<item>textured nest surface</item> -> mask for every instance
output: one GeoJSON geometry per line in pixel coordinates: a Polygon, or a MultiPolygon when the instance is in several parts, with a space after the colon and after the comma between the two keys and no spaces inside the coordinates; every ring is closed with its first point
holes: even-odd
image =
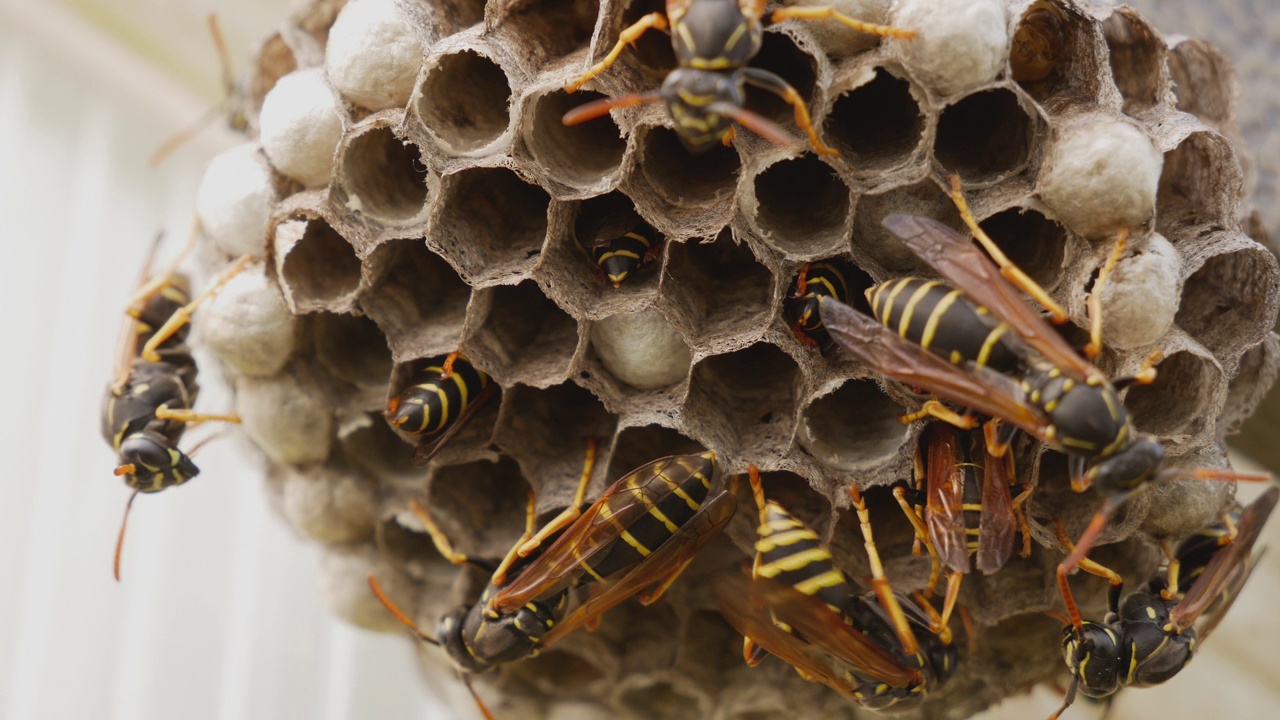
{"type": "MultiPolygon", "coordinates": [[[[1069,338],[1083,338],[1085,299],[1117,229],[1130,225],[1134,236],[1104,299],[1107,347],[1098,365],[1116,376],[1132,370],[1157,346],[1166,354],[1158,382],[1125,397],[1139,429],[1158,436],[1177,465],[1223,465],[1222,438],[1250,413],[1276,374],[1277,263],[1243,231],[1241,168],[1231,145],[1234,74],[1220,53],[1200,41],[1168,42],[1135,12],[1092,2],[996,2],[995,65],[946,74],[934,59],[969,57],[966,41],[883,41],[794,20],[767,27],[763,50],[752,64],[783,75],[807,99],[820,135],[842,155],[830,160],[739,132],[732,145],[693,157],[681,147],[661,106],[634,107],[571,129],[560,124],[564,112],[592,98],[653,90],[674,65],[666,35],[651,33],[583,92],[568,96],[561,87],[611,48],[621,28],[661,5],[644,0],[400,0],[393,19],[419,48],[406,97],[374,101],[337,86],[332,92],[340,127],[320,184],[280,171],[254,145],[241,160],[262,170],[258,202],[262,221],[227,225],[202,208],[211,254],[265,253],[266,268],[235,282],[201,315],[213,349],[234,377],[245,430],[269,459],[277,507],[300,532],[326,544],[330,597],[340,615],[368,628],[398,630],[364,585],[370,570],[427,629],[486,580],[441,560],[406,503],[422,498],[460,550],[478,557],[500,558],[520,533],[529,488],[544,518],[570,501],[588,437],[602,438],[591,493],[651,458],[708,447],[731,473],[759,464],[768,492],[829,538],[836,557],[855,578],[869,573],[846,487],[872,488],[907,479],[920,428],[896,420],[923,399],[838,352],[823,354],[796,341],[781,308],[804,261],[828,260],[845,268],[855,300],[873,283],[925,268],[879,226],[888,213],[920,213],[963,228],[945,189],[945,174],[959,173],[977,218],[1007,253],[1070,311],[1069,338]],[[425,469],[412,467],[413,448],[379,414],[418,361],[463,350],[502,390],[425,469]],[[1122,209],[1062,189],[1098,127],[1119,128],[1150,143],[1155,175],[1122,209]],[[666,238],[660,261],[615,289],[596,276],[588,230],[618,208],[632,207],[666,238]],[[1007,58],[1040,41],[1022,23],[1042,8],[1058,17],[1057,58],[1041,78],[1012,69],[1007,58]],[[236,298],[251,298],[262,320],[227,320],[236,298]]],[[[508,717],[591,717],[605,706],[642,718],[759,718],[773,713],[850,717],[854,709],[774,660],[746,669],[734,633],[712,610],[701,583],[685,579],[658,606],[620,606],[594,634],[580,633],[493,676],[504,691],[494,710],[508,717]]],[[[980,627],[974,654],[915,713],[958,718],[1063,672],[1058,624],[1041,613],[1059,605],[1052,571],[1062,556],[1049,521],[1060,516],[1075,534],[1097,507],[1097,497],[1070,492],[1064,458],[1024,442],[1018,449],[1019,474],[1036,485],[1030,515],[1037,547],[993,576],[970,575],[960,598],[980,627]]],[[[1147,578],[1158,563],[1148,538],[1181,535],[1213,520],[1230,487],[1173,482],[1131,503],[1094,556],[1131,578],[1147,578]]],[[[267,92],[288,73],[325,66],[328,36],[343,1],[301,2],[278,34],[264,43],[245,95],[255,126],[267,92]]],[[[912,556],[910,527],[886,491],[868,492],[879,548],[898,590],[919,588],[929,561],[912,556]]],[[[753,513],[743,513],[692,576],[738,566],[754,535],[753,513]]],[[[909,27],[910,8],[872,1],[847,3],[859,18],[909,27]]],[[[749,105],[802,138],[785,103],[751,92],[749,105]]],[[[1101,617],[1105,582],[1077,582],[1088,617],[1101,617]]],[[[444,655],[423,649],[438,673],[444,655]]]]}

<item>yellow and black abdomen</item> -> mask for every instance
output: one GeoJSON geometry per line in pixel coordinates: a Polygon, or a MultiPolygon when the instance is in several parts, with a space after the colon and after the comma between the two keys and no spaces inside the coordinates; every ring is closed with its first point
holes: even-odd
{"type": "Polygon", "coordinates": [[[770,502],[765,505],[755,547],[757,554],[755,574],[794,588],[800,592],[823,601],[836,612],[841,613],[852,592],[843,573],[834,566],[830,553],[820,540],[817,534],[776,503],[770,502]]]}
{"type": "Polygon", "coordinates": [[[410,382],[408,388],[391,402],[388,415],[391,422],[403,431],[417,435],[433,435],[447,428],[461,416],[487,386],[489,382],[489,377],[459,357],[453,364],[452,372],[447,374],[441,365],[432,365],[417,373],[410,382]]]}
{"type": "Polygon", "coordinates": [[[916,343],[955,364],[973,363],[1006,373],[1018,372],[1020,361],[1018,353],[1008,338],[1010,331],[1007,325],[996,318],[985,308],[976,304],[965,294],[942,283],[914,277],[904,277],[877,285],[867,290],[867,298],[877,320],[899,336],[916,343]]]}
{"type": "Polygon", "coordinates": [[[654,258],[660,242],[657,231],[642,221],[639,225],[616,237],[603,239],[592,248],[592,256],[594,261],[608,280],[616,287],[648,261],[654,258]]]}

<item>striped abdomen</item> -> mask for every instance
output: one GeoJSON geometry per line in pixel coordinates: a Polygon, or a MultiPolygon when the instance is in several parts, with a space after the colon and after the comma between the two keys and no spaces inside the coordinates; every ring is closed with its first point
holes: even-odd
{"type": "Polygon", "coordinates": [[[1018,354],[1006,336],[1010,331],[1008,327],[963,293],[939,282],[912,277],[905,277],[876,285],[866,292],[875,318],[898,335],[920,345],[955,364],[973,363],[1006,373],[1017,372],[1019,363],[1018,354]]]}
{"type": "Polygon", "coordinates": [[[617,237],[602,240],[592,248],[592,256],[600,270],[615,287],[619,287],[622,282],[656,254],[658,240],[656,231],[644,222],[617,237]]]}
{"type": "Polygon", "coordinates": [[[807,335],[821,331],[823,327],[819,307],[821,297],[830,297],[841,302],[848,302],[848,285],[840,269],[829,263],[819,262],[806,265],[798,278],[794,294],[788,299],[787,311],[795,327],[807,335]]]}
{"type": "Polygon", "coordinates": [[[756,576],[769,578],[823,601],[835,612],[841,613],[851,594],[851,590],[843,573],[834,566],[830,553],[814,532],[776,503],[769,501],[765,506],[756,544],[757,562],[754,572],[756,576]]]}
{"type": "Polygon", "coordinates": [[[415,375],[407,389],[390,402],[388,415],[389,420],[403,431],[418,435],[430,435],[438,433],[451,425],[489,384],[489,378],[466,361],[460,358],[454,362],[451,374],[442,378],[445,369],[440,365],[431,365],[415,375]]]}

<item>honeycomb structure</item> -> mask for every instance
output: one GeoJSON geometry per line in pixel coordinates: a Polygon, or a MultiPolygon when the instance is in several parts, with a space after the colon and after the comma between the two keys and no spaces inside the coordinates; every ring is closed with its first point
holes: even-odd
{"type": "MultiPolygon", "coordinates": [[[[1097,364],[1115,376],[1134,370],[1155,347],[1166,354],[1156,384],[1130,389],[1125,400],[1140,430],[1158,436],[1175,465],[1224,465],[1223,438],[1249,415],[1280,367],[1280,343],[1271,332],[1280,298],[1276,259],[1243,231],[1243,174],[1231,142],[1232,72],[1221,53],[1193,40],[1171,45],[1136,12],[1093,0],[989,0],[984,42],[1000,52],[993,70],[955,62],[965,74],[940,78],[928,53],[966,53],[965,40],[882,41],[802,20],[766,25],[763,48],[751,65],[776,72],[797,88],[838,159],[774,145],[741,129],[731,144],[695,157],[682,148],[661,105],[638,106],[571,128],[560,123],[564,112],[594,98],[655,89],[675,64],[666,36],[652,31],[582,92],[567,95],[562,86],[610,50],[621,29],[663,4],[645,0],[305,0],[262,47],[245,95],[251,118],[279,77],[325,64],[328,35],[363,6],[381,5],[382,37],[422,48],[408,98],[370,108],[333,89],[342,127],[328,184],[310,188],[272,168],[258,197],[268,198],[269,217],[234,226],[241,237],[220,241],[205,210],[206,255],[223,263],[234,247],[251,247],[267,260],[255,284],[288,342],[213,345],[234,380],[246,432],[269,459],[272,500],[296,530],[326,546],[327,592],[338,614],[366,628],[399,630],[364,585],[373,571],[393,598],[430,630],[443,612],[474,598],[487,578],[442,560],[407,503],[421,499],[462,553],[500,558],[523,530],[525,498],[533,490],[542,520],[570,502],[589,436],[602,440],[590,496],[632,468],[664,455],[711,448],[728,473],[760,465],[768,492],[821,532],[852,577],[870,574],[847,487],[867,489],[878,545],[896,589],[921,588],[929,562],[911,555],[911,529],[883,486],[909,478],[919,430],[897,420],[924,399],[836,350],[825,354],[796,340],[781,309],[803,263],[824,259],[845,269],[855,303],[873,283],[927,269],[880,226],[889,213],[920,213],[962,230],[945,178],[957,173],[978,219],[1005,252],[1069,310],[1068,339],[1084,338],[1086,297],[1121,225],[1134,234],[1103,299],[1107,345],[1097,364]],[[414,468],[412,439],[390,428],[380,413],[416,365],[459,349],[502,389],[425,468],[414,468]],[[1154,175],[1118,208],[1060,199],[1063,173],[1108,174],[1108,167],[1077,168],[1073,138],[1095,138],[1101,126],[1149,144],[1154,175]],[[597,275],[585,230],[619,207],[632,207],[665,238],[661,260],[615,289],[597,275]],[[266,345],[281,348],[278,360],[236,361],[266,345]]],[[[775,661],[745,668],[734,632],[714,613],[707,577],[737,570],[754,536],[753,512],[743,512],[661,604],[620,606],[592,633],[581,632],[478,683],[499,717],[636,717],[740,719],[785,716],[854,717],[856,709],[775,661]]],[[[1064,457],[1024,441],[1016,447],[1020,475],[1036,487],[1030,512],[1035,550],[992,576],[970,575],[960,596],[979,629],[959,672],[907,716],[961,717],[1063,673],[1058,624],[1042,613],[1059,605],[1052,571],[1062,556],[1050,519],[1078,533],[1100,499],[1070,492],[1064,457]]],[[[1131,578],[1147,578],[1159,562],[1151,538],[1176,537],[1214,520],[1232,488],[1191,481],[1169,483],[1132,501],[1093,556],[1131,578]]],[[[919,3],[847,0],[841,8],[873,23],[919,16],[919,3]]],[[[752,89],[747,105],[803,139],[786,104],[752,89]]],[[[1077,582],[1087,617],[1100,617],[1106,584],[1077,582]]],[[[447,672],[443,654],[423,646],[430,672],[447,672]]],[[[215,299],[198,323],[222,318],[215,299]]]]}

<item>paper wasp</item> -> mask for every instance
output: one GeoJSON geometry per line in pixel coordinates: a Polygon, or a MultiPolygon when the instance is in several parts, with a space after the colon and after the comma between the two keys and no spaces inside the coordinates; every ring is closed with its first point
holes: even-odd
{"type": "Polygon", "coordinates": [[[931,555],[933,566],[927,590],[931,595],[938,582],[941,565],[947,568],[949,576],[941,617],[944,627],[951,618],[963,576],[971,570],[970,556],[974,557],[977,569],[986,574],[993,574],[1003,567],[1013,553],[1015,538],[1020,528],[1023,536],[1021,557],[1029,557],[1031,549],[1031,534],[1021,507],[1030,495],[1030,485],[1022,484],[1018,497],[1013,497],[1010,488],[1018,484],[1012,453],[999,458],[989,454],[981,434],[961,430],[943,421],[928,424],[921,437],[915,456],[915,487],[910,491],[900,486],[893,489],[895,497],[931,555]]]}
{"type": "Polygon", "coordinates": [[[1251,552],[1280,495],[1280,489],[1272,487],[1236,516],[1235,523],[1212,526],[1186,540],[1170,558],[1166,574],[1158,575],[1119,604],[1119,587],[1113,585],[1108,614],[1102,623],[1083,622],[1069,594],[1067,608],[1071,623],[1064,628],[1062,643],[1064,658],[1073,677],[1062,706],[1049,718],[1055,720],[1073,703],[1077,691],[1091,697],[1108,697],[1124,686],[1144,687],[1166,682],[1189,664],[1196,648],[1210,636],[1238,596],[1253,569],[1257,557],[1251,552]],[[1178,589],[1177,567],[1196,579],[1184,593],[1178,589]]]}
{"type": "MultiPolygon", "coordinates": [[[[778,145],[791,145],[791,139],[780,126],[744,108],[746,84],[776,94],[793,107],[796,122],[819,154],[832,156],[839,154],[819,140],[804,101],[793,87],[773,72],[746,66],[762,48],[763,30],[760,20],[767,4],[762,0],[666,0],[666,14],[653,12],[622,31],[616,44],[607,55],[578,78],[565,84],[565,91],[574,92],[614,63],[628,44],[634,44],[648,29],[669,30],[679,68],[670,73],[658,91],[596,101],[571,110],[562,118],[565,125],[575,125],[604,115],[612,109],[664,101],[682,143],[692,152],[708,151],[717,142],[729,143],[735,122],[778,145]]],[[[776,10],[771,19],[775,23],[788,18],[836,20],[864,33],[907,39],[915,36],[911,31],[861,22],[834,11],[831,7],[787,7],[776,10]]]]}
{"type": "Polygon", "coordinates": [[[175,270],[187,252],[183,252],[168,269],[152,277],[151,268],[162,237],[158,236],[147,258],[125,315],[129,316],[123,328],[117,348],[113,374],[102,404],[101,433],[120,458],[114,473],[134,490],[127,504],[116,546],[113,573],[119,581],[120,558],[129,512],[138,493],[154,493],[185,483],[200,472],[189,456],[177,448],[189,424],[211,421],[239,422],[238,416],[198,414],[191,409],[198,393],[197,366],[185,342],[192,312],[247,266],[252,258],[246,255],[227,269],[200,297],[190,300],[188,278],[175,270]]]}
{"type": "Polygon", "coordinates": [[[389,400],[384,415],[391,424],[403,431],[421,438],[414,456],[414,466],[425,466],[464,425],[495,391],[497,387],[486,374],[473,366],[458,351],[439,359],[428,361],[426,366],[414,374],[403,391],[389,400]]]}
{"type": "Polygon", "coordinates": [[[659,258],[662,250],[662,236],[631,207],[605,216],[592,231],[593,238],[590,245],[591,255],[601,274],[617,289],[625,280],[644,266],[659,258]]]}
{"type": "Polygon", "coordinates": [[[830,344],[830,337],[823,328],[819,305],[820,297],[830,297],[845,303],[849,297],[848,283],[841,268],[830,262],[804,263],[798,275],[793,289],[783,305],[793,333],[801,343],[815,347],[824,347],[830,344]]]}
{"type": "Polygon", "coordinates": [[[757,471],[751,469],[751,483],[760,519],[750,582],[734,573],[715,588],[720,609],[731,625],[745,636],[744,657],[751,666],[761,661],[767,651],[793,665],[804,678],[825,684],[870,709],[883,709],[904,701],[921,698],[928,688],[949,678],[960,659],[948,633],[931,611],[892,591],[882,569],[870,527],[866,505],[855,488],[850,492],[860,523],[872,571],[873,591],[857,594],[816,534],[774,501],[766,501],[757,471]]]}

